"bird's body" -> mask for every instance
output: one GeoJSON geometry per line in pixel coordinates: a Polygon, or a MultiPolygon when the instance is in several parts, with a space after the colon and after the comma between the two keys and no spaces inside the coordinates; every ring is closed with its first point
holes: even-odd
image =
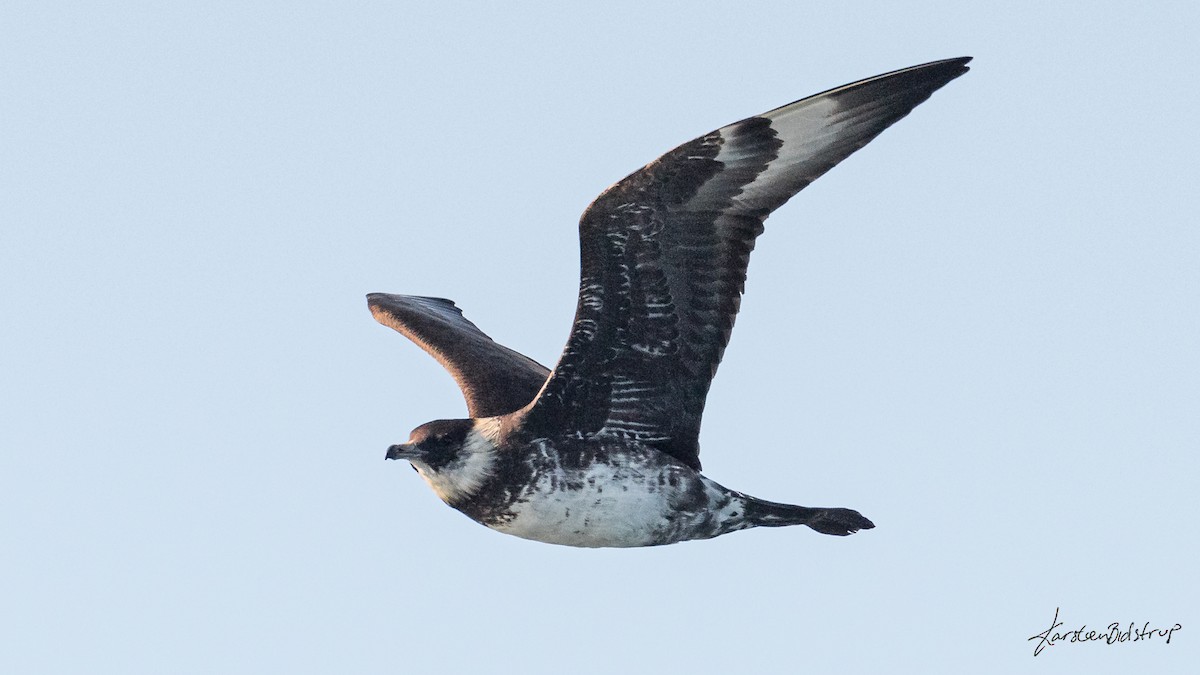
{"type": "Polygon", "coordinates": [[[872,525],[863,517],[848,509],[813,509],[766,502],[726,488],[667,454],[645,444],[571,438],[528,438],[519,432],[506,434],[504,417],[469,420],[447,420],[433,423],[457,440],[457,433],[464,430],[463,451],[455,454],[452,466],[414,462],[418,472],[443,501],[483,525],[504,533],[543,542],[583,547],[631,547],[660,545],[695,539],[705,539],[750,527],[813,523],[829,533],[842,534],[872,525]]]}
{"type": "Polygon", "coordinates": [[[727,126],[680,146],[606,190],[586,211],[580,223],[582,265],[579,302],[572,334],[554,371],[491,340],[446,299],[371,293],[368,301],[376,319],[411,338],[450,371],[464,392],[471,418],[433,421],[415,429],[407,443],[389,447],[388,458],[408,460],[443,501],[481,524],[501,532],[542,542],[583,547],[637,547],[704,539],[752,527],[804,524],[824,534],[845,535],[874,525],[855,510],[839,508],[814,508],[769,502],[723,487],[700,473],[698,436],[706,394],[730,335],[740,303],[749,256],[767,215],[806,185],[866,143],[966,69],[967,58],[930,63],[860,81],[727,126]]]}
{"type": "Polygon", "coordinates": [[[536,439],[514,438],[494,449],[494,474],[462,502],[448,502],[473,519],[498,531],[532,540],[577,546],[642,546],[671,543],[691,538],[707,538],[719,534],[716,513],[728,515],[735,502],[722,488],[670,456],[640,444],[570,439],[536,439]]]}

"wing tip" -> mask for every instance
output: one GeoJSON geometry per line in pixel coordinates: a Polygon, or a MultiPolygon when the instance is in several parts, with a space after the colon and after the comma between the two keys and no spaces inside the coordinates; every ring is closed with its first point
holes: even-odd
{"type": "Polygon", "coordinates": [[[904,68],[881,75],[881,77],[901,72],[928,69],[936,69],[959,70],[964,72],[970,68],[966,65],[973,60],[974,56],[960,56],[937,60],[904,68]]]}
{"type": "Polygon", "coordinates": [[[851,90],[860,85],[896,79],[903,79],[907,75],[918,79],[908,81],[915,83],[919,81],[936,83],[935,90],[971,70],[967,64],[973,60],[973,56],[962,56],[938,60],[892,71],[847,85],[838,89],[851,90]]]}
{"type": "Polygon", "coordinates": [[[390,304],[395,305],[427,305],[431,303],[449,309],[461,312],[454,301],[446,298],[438,297],[383,293],[379,291],[366,294],[368,306],[373,307],[390,304]]]}
{"type": "Polygon", "coordinates": [[[917,66],[917,68],[927,67],[934,68],[944,68],[949,79],[953,79],[962,75],[970,70],[969,63],[973,60],[974,56],[960,56],[929,63],[924,66],[917,66]]]}
{"type": "Polygon", "coordinates": [[[955,79],[968,72],[971,68],[967,65],[974,59],[970,56],[962,56],[922,64],[883,75],[870,79],[882,79],[897,75],[912,73],[933,86],[933,90],[939,89],[955,79]]]}

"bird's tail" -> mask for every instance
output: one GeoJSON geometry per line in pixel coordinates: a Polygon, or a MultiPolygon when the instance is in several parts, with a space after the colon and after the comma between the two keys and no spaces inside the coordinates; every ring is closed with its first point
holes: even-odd
{"type": "Polygon", "coordinates": [[[829,535],[844,536],[854,533],[861,529],[871,529],[875,527],[871,521],[855,510],[843,508],[814,508],[771,502],[759,499],[746,495],[746,520],[754,526],[775,527],[795,525],[806,525],[818,532],[829,535]]]}

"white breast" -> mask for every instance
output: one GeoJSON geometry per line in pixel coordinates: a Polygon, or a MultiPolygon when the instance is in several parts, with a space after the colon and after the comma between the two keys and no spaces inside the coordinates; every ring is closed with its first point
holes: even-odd
{"type": "Polygon", "coordinates": [[[411,462],[419,474],[440,498],[447,503],[452,503],[474,493],[493,472],[495,464],[496,441],[500,427],[498,418],[483,418],[474,420],[474,427],[469,431],[459,458],[449,466],[433,471],[420,460],[411,462]]]}

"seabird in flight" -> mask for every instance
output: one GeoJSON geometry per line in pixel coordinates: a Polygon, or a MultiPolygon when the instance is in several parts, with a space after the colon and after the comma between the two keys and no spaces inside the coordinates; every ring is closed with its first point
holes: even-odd
{"type": "Polygon", "coordinates": [[[414,341],[450,372],[464,393],[470,418],[438,420],[416,427],[407,442],[389,447],[386,458],[408,460],[442,501],[491,529],[540,542],[583,547],[638,547],[709,538],[754,527],[805,525],[822,534],[847,535],[875,525],[855,510],[771,503],[725,487],[700,474],[698,438],[707,393],[731,334],[744,286],[749,255],[768,215],[817,178],[865,144],[967,69],[965,57],[914,66],[845,85],[724,127],[679,146],[607,189],[586,209],[580,221],[581,279],[573,330],[554,371],[490,339],[448,299],[374,293],[367,296],[374,318],[414,341]]]}

